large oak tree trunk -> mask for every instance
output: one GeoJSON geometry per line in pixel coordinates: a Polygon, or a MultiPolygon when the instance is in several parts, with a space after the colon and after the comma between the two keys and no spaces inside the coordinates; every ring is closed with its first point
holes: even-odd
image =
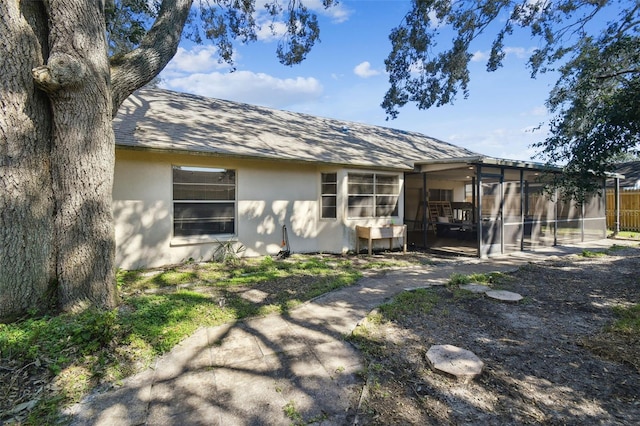
{"type": "Polygon", "coordinates": [[[112,210],[112,191],[115,144],[111,118],[123,100],[131,93],[155,77],[175,54],[192,0],[164,0],[157,19],[139,47],[118,60],[111,69],[107,55],[103,2],[99,0],[58,0],[38,1],[0,0],[0,321],[54,305],[68,312],[91,307],[110,308],[116,305],[114,266],[115,249],[112,210]]]}
{"type": "Polygon", "coordinates": [[[117,304],[114,274],[115,243],[112,212],[112,188],[115,153],[111,114],[110,70],[107,53],[103,11],[98,1],[74,0],[48,0],[50,55],[46,64],[33,70],[34,79],[41,89],[48,93],[51,101],[53,130],[52,134],[51,167],[55,205],[55,240],[57,247],[56,268],[60,306],[67,311],[80,310],[88,306],[113,307],[117,304]]]}
{"type": "Polygon", "coordinates": [[[31,68],[41,64],[46,53],[46,18],[41,2],[19,2],[15,0],[1,1],[0,6],[0,123],[0,318],[10,318],[31,309],[41,310],[51,298],[47,291],[55,278],[53,263],[55,252],[53,246],[54,218],[52,185],[50,171],[50,144],[51,128],[49,104],[46,96],[36,89],[31,74],[31,68]]]}

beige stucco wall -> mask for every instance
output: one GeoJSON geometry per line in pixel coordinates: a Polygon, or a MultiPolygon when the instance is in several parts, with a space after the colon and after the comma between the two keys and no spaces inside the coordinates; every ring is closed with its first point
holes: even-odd
{"type": "MultiPolygon", "coordinates": [[[[347,182],[348,170],[290,163],[221,158],[208,156],[167,154],[118,149],[116,153],[116,162],[113,198],[117,251],[116,256],[117,266],[126,269],[160,266],[179,263],[191,258],[197,261],[211,259],[220,241],[234,241],[246,247],[245,256],[276,255],[281,249],[283,224],[287,227],[291,250],[298,253],[307,252],[343,253],[355,247],[355,225],[387,224],[389,219],[365,219],[351,220],[346,218],[347,182]],[[236,170],[237,207],[236,212],[236,234],[213,237],[172,238],[172,165],[227,168],[236,170]],[[336,172],[338,176],[338,217],[334,219],[320,219],[320,172],[336,172]]],[[[393,220],[400,224],[403,213],[403,197],[399,201],[400,215],[393,220]]]]}

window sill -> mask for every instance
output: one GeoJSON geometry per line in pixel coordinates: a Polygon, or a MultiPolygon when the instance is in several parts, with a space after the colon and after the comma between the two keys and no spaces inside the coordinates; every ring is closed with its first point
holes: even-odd
{"type": "Polygon", "coordinates": [[[170,241],[170,246],[182,246],[204,244],[212,244],[229,241],[236,238],[237,236],[233,234],[221,234],[217,235],[201,235],[195,236],[177,237],[173,237],[170,241]]]}

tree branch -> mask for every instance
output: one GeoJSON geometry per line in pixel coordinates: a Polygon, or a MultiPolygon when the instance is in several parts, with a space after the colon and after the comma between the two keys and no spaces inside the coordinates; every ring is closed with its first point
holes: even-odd
{"type": "Polygon", "coordinates": [[[54,53],[49,59],[48,64],[32,69],[32,75],[37,86],[46,93],[52,94],[61,89],[79,85],[85,80],[87,69],[83,63],[69,54],[63,53],[54,53]]]}
{"type": "Polygon", "coordinates": [[[113,105],[112,116],[116,114],[120,105],[130,94],[150,81],[159,74],[176,53],[181,37],[193,0],[163,0],[156,20],[137,48],[132,51],[111,60],[111,76],[113,105]]]}
{"type": "Polygon", "coordinates": [[[622,75],[628,74],[632,74],[640,72],[640,69],[635,68],[633,69],[629,69],[607,74],[604,74],[596,76],[596,79],[601,80],[609,79],[611,78],[615,78],[622,75]]]}

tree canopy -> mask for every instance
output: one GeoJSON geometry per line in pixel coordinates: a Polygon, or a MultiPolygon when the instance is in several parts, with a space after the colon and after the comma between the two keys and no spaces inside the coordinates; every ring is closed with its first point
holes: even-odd
{"type": "Polygon", "coordinates": [[[553,116],[549,124],[549,137],[535,145],[539,150],[538,157],[550,163],[563,164],[566,172],[561,181],[573,196],[594,189],[592,177],[613,170],[613,162],[624,153],[638,154],[640,135],[640,2],[616,0],[562,0],[558,1],[502,0],[414,0],[402,23],[390,33],[392,49],[385,63],[390,85],[382,105],[390,118],[395,118],[404,104],[415,103],[420,110],[452,103],[460,92],[464,98],[468,96],[470,77],[469,66],[476,41],[480,35],[493,31],[494,37],[486,67],[487,71],[494,71],[501,67],[506,54],[505,43],[515,32],[529,31],[533,41],[538,43],[527,62],[533,79],[539,73],[557,71],[559,77],[547,100],[547,108],[553,116]],[[444,35],[453,33],[451,43],[442,48],[444,35]]]}
{"type": "MultiPolygon", "coordinates": [[[[233,63],[234,41],[245,43],[257,40],[257,31],[261,25],[256,21],[258,1],[253,0],[195,0],[184,28],[183,37],[199,44],[208,40],[217,46],[221,61],[233,63]]],[[[283,65],[292,65],[302,62],[318,40],[320,32],[317,17],[301,0],[270,0],[263,3],[263,13],[271,18],[270,29],[273,35],[281,36],[275,52],[283,65]],[[287,25],[283,35],[279,33],[278,21],[282,21],[287,25]]],[[[109,54],[115,59],[139,46],[153,23],[158,17],[163,9],[171,8],[173,2],[169,0],[151,3],[146,0],[113,0],[106,6],[105,15],[109,46],[109,54]]],[[[337,0],[322,0],[322,7],[328,8],[336,4],[337,0]]]]}

